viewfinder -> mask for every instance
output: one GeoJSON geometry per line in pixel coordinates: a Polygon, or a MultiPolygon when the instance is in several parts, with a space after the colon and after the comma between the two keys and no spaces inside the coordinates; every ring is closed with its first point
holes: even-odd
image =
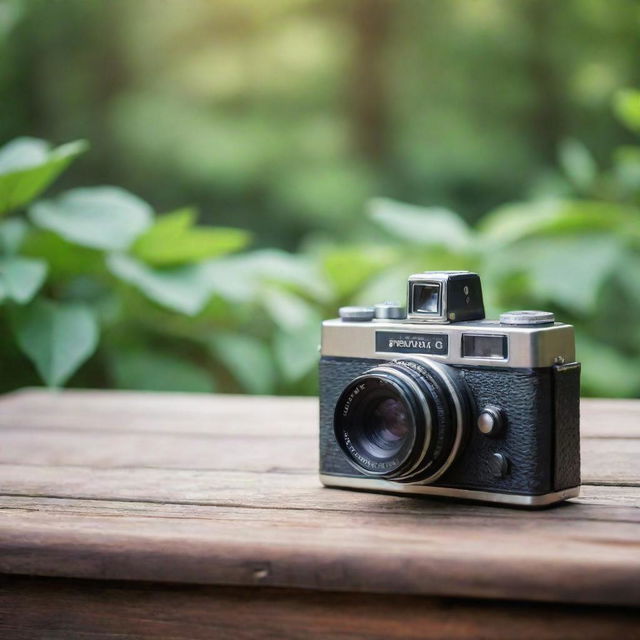
{"type": "Polygon", "coordinates": [[[412,312],[423,314],[439,314],[440,306],[440,284],[436,283],[414,283],[412,286],[412,312]]]}
{"type": "Polygon", "coordinates": [[[506,359],[508,354],[507,347],[507,335],[485,335],[463,334],[462,341],[462,357],[469,358],[483,358],[506,359]]]}

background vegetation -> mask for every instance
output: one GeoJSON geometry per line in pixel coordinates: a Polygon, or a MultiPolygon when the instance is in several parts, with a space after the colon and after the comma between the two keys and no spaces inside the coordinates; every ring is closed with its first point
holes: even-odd
{"type": "Polygon", "coordinates": [[[586,394],[640,396],[640,95],[631,88],[639,86],[640,8],[632,0],[509,0],[339,1],[287,0],[136,0],[0,0],[0,144],[0,251],[1,391],[32,384],[265,393],[314,393],[319,322],[342,304],[401,297],[407,273],[432,268],[469,268],[481,271],[490,315],[509,308],[549,308],[576,326],[586,394]]]}

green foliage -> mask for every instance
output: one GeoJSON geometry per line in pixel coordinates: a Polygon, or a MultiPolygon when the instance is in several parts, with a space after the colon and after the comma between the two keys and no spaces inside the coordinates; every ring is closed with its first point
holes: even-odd
{"type": "Polygon", "coordinates": [[[0,223],[0,252],[5,255],[13,255],[18,252],[22,245],[27,234],[28,227],[23,219],[13,218],[0,223]]]}
{"type": "Polygon", "coordinates": [[[615,97],[614,106],[617,115],[622,122],[633,131],[640,133],[640,90],[630,89],[626,89],[618,92],[615,97]]]}
{"type": "Polygon", "coordinates": [[[24,352],[34,363],[40,375],[47,385],[56,386],[64,384],[73,373],[95,350],[98,340],[98,329],[96,319],[90,309],[84,305],[55,303],[44,299],[40,299],[27,306],[16,309],[13,315],[17,343],[24,352]]]}
{"type": "Polygon", "coordinates": [[[321,258],[323,270],[338,300],[346,300],[352,297],[374,277],[384,269],[392,264],[396,259],[395,251],[386,247],[366,246],[349,246],[332,248],[324,252],[321,258]]]}
{"type": "Polygon", "coordinates": [[[244,390],[254,394],[266,394],[271,393],[275,390],[276,378],[272,356],[268,347],[264,342],[252,336],[234,333],[226,332],[213,335],[209,344],[209,352],[222,363],[244,390]]]}
{"type": "Polygon", "coordinates": [[[0,215],[6,214],[26,204],[42,193],[75,158],[87,149],[87,144],[82,141],[73,142],[53,149],[44,141],[31,138],[19,138],[0,148],[0,215]]]}
{"type": "Polygon", "coordinates": [[[574,139],[568,139],[561,144],[559,152],[559,158],[560,164],[567,177],[577,189],[584,191],[588,190],[593,184],[597,176],[598,168],[593,157],[584,144],[574,139]]]}
{"type": "Polygon", "coordinates": [[[221,228],[193,227],[197,215],[193,209],[185,208],[159,217],[153,226],[137,238],[133,251],[136,256],[149,264],[158,266],[173,265],[200,261],[209,258],[217,257],[243,248],[249,243],[249,234],[243,230],[230,228],[221,228]]]}
{"type": "Polygon", "coordinates": [[[465,221],[458,215],[446,209],[418,207],[397,202],[386,199],[377,199],[372,201],[370,209],[371,218],[393,237],[406,243],[414,244],[424,247],[442,247],[452,250],[464,250],[470,245],[471,233],[465,221]]]}
{"type": "Polygon", "coordinates": [[[29,303],[42,285],[45,279],[47,271],[47,264],[43,260],[14,256],[0,258],[0,302],[6,299],[22,304],[29,303]]]}
{"type": "Polygon", "coordinates": [[[404,299],[406,274],[430,268],[473,269],[482,272],[488,313],[516,307],[549,307],[576,326],[587,394],[640,394],[635,373],[640,355],[640,231],[640,91],[616,89],[636,82],[639,6],[627,0],[556,2],[551,0],[505,1],[354,2],[224,0],[196,3],[185,12],[183,0],[155,3],[71,0],[61,3],[0,0],[0,141],[34,130],[51,139],[90,138],[95,150],[73,174],[63,172],[88,146],[81,141],[55,147],[41,140],[19,138],[0,149],[0,321],[6,320],[2,391],[41,380],[10,319],[43,300],[88,307],[99,325],[98,349],[69,377],[71,385],[313,394],[318,324],[343,304],[404,299]],[[115,187],[85,187],[105,183],[127,186],[134,194],[115,187]],[[197,202],[202,214],[176,206],[197,202]],[[59,175],[58,192],[44,193],[59,175]]]}
{"type": "Polygon", "coordinates": [[[207,369],[176,355],[138,347],[133,349],[123,350],[114,350],[111,356],[111,364],[110,369],[114,379],[114,387],[122,389],[134,389],[150,391],[214,392],[214,384],[212,378],[207,369]]]}
{"type": "Polygon", "coordinates": [[[318,346],[320,342],[320,324],[316,322],[311,322],[288,331],[280,331],[275,334],[275,349],[276,361],[280,370],[287,381],[292,382],[302,378],[313,368],[317,365],[318,357],[318,346]]]}
{"type": "Polygon", "coordinates": [[[52,201],[41,201],[32,206],[29,212],[30,219],[34,225],[42,229],[49,230],[71,243],[95,249],[117,251],[127,249],[137,237],[149,228],[152,223],[153,212],[150,206],[135,196],[121,189],[113,187],[97,187],[72,190],[52,201]]]}
{"type": "MultiPolygon", "coordinates": [[[[383,226],[389,237],[399,242],[399,258],[389,272],[394,278],[415,271],[415,246],[423,247],[424,264],[431,264],[436,254],[439,268],[473,268],[482,274],[488,311],[493,315],[509,308],[548,308],[556,312],[558,317],[576,326],[578,355],[583,362],[583,393],[611,396],[640,396],[640,331],[640,291],[638,275],[640,271],[640,175],[640,148],[627,146],[614,154],[614,166],[600,173],[587,148],[575,141],[569,141],[559,149],[559,158],[567,183],[562,193],[575,193],[573,198],[548,196],[530,201],[504,205],[485,215],[473,230],[467,227],[462,219],[452,212],[375,200],[370,214],[373,221],[383,226]]],[[[615,109],[625,124],[640,132],[640,92],[625,91],[616,96],[615,109]]],[[[376,300],[395,294],[392,280],[386,276],[376,284],[376,300]]]]}
{"type": "MultiPolygon", "coordinates": [[[[2,163],[8,177],[21,170],[22,194],[31,193],[33,198],[11,197],[12,208],[18,201],[27,209],[26,216],[0,221],[0,300],[9,319],[16,345],[33,364],[41,380],[50,387],[63,385],[75,374],[80,384],[95,384],[96,377],[116,387],[126,388],[209,392],[217,388],[266,393],[294,388],[314,367],[317,356],[318,329],[322,316],[318,306],[331,299],[331,287],[314,259],[271,249],[228,255],[245,247],[251,236],[244,230],[225,227],[195,226],[196,212],[188,207],[157,217],[149,203],[118,187],[76,188],[49,199],[33,200],[45,185],[40,172],[28,183],[25,167],[42,168],[55,160],[72,158],[68,144],[51,153],[46,142],[29,139],[5,146],[2,163]]],[[[10,379],[4,380],[5,388],[11,388],[10,379]]]]}
{"type": "Polygon", "coordinates": [[[202,310],[212,293],[211,283],[207,275],[206,265],[200,264],[185,265],[163,269],[155,269],[132,257],[124,254],[111,254],[107,259],[108,268],[117,277],[133,285],[149,298],[155,302],[169,309],[189,315],[194,315],[202,310]]]}
{"type": "MultiPolygon", "coordinates": [[[[197,213],[189,207],[158,216],[149,204],[116,186],[73,189],[46,200],[36,199],[44,189],[41,172],[29,188],[24,167],[40,168],[63,156],[69,162],[74,154],[57,152],[41,141],[22,141],[0,153],[7,176],[22,172],[21,198],[6,200],[27,210],[0,222],[0,313],[5,313],[16,345],[34,366],[41,380],[50,386],[107,384],[120,388],[196,391],[240,391],[254,393],[314,393],[320,322],[343,304],[404,299],[407,274],[426,269],[472,269],[482,273],[488,315],[515,308],[547,308],[576,327],[579,358],[584,362],[583,393],[612,396],[640,395],[640,278],[640,147],[625,145],[614,153],[611,167],[600,169],[585,146],[572,139],[558,148],[560,167],[553,190],[532,199],[496,207],[472,225],[449,208],[409,205],[387,198],[370,200],[360,242],[331,243],[324,237],[311,237],[304,250],[294,255],[279,249],[246,250],[251,234],[241,229],[195,225],[197,213]]],[[[624,123],[635,129],[636,92],[618,94],[614,106],[624,123]]]]}

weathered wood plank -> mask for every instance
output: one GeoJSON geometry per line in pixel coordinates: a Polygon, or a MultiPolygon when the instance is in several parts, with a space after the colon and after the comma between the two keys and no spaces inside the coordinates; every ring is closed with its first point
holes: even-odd
{"type": "Polygon", "coordinates": [[[640,439],[636,434],[640,403],[586,402],[583,406],[583,475],[588,484],[581,499],[551,511],[529,512],[422,498],[410,498],[322,489],[317,480],[317,400],[311,399],[235,398],[216,396],[27,392],[0,400],[0,571],[55,576],[337,590],[635,605],[640,603],[640,439]],[[592,415],[609,417],[602,429],[592,415]]]}
{"type": "Polygon", "coordinates": [[[636,605],[640,604],[640,523],[636,522],[562,519],[522,511],[522,518],[493,518],[491,513],[458,513],[444,502],[440,515],[434,506],[425,513],[317,511],[271,508],[205,507],[175,513],[165,504],[154,509],[111,505],[111,512],[102,504],[73,512],[14,509],[0,511],[0,572],[56,576],[240,585],[264,585],[339,590],[636,605]]]}
{"type": "Polygon", "coordinates": [[[121,392],[70,390],[61,392],[38,390],[23,390],[3,397],[0,406],[0,429],[8,431],[16,429],[22,430],[75,432],[80,431],[101,432],[107,424],[111,432],[190,434],[236,435],[239,431],[245,436],[283,436],[316,435],[318,419],[318,398],[220,395],[205,394],[121,392]]]}
{"type": "MultiPolygon", "coordinates": [[[[111,430],[110,423],[104,422],[101,430],[95,432],[58,430],[37,432],[18,429],[2,429],[2,446],[0,450],[0,472],[3,465],[18,465],[75,467],[89,467],[95,469],[120,468],[151,468],[201,470],[239,470],[260,472],[281,471],[316,473],[318,466],[317,435],[254,436],[198,433],[157,433],[147,432],[127,433],[111,430]]],[[[612,439],[582,439],[582,476],[584,484],[612,484],[640,486],[640,439],[616,438],[612,439]]]]}
{"type": "Polygon", "coordinates": [[[571,503],[613,506],[614,505],[627,506],[636,509],[640,509],[640,487],[636,486],[598,485],[586,485],[582,484],[580,497],[571,500],[571,503]]]}
{"type": "Polygon", "coordinates": [[[621,437],[640,438],[640,400],[581,399],[581,432],[583,436],[589,438],[593,437],[606,438],[621,437]]]}
{"type": "Polygon", "coordinates": [[[401,595],[318,593],[284,589],[246,589],[169,585],[151,589],[149,584],[42,579],[11,577],[0,582],[0,636],[4,639],[95,640],[107,638],[170,638],[176,640],[274,640],[325,640],[332,638],[378,640],[426,640],[479,638],[537,640],[569,640],[622,638],[633,640],[640,637],[640,614],[632,610],[481,601],[430,599],[401,595]]]}
{"type": "MultiPolygon", "coordinates": [[[[640,487],[583,486],[582,497],[554,509],[527,512],[501,507],[431,498],[424,496],[410,497],[328,489],[321,486],[315,473],[296,474],[279,472],[262,473],[237,471],[142,469],[97,469],[78,467],[33,467],[0,465],[0,506],[10,508],[19,497],[83,501],[84,508],[92,501],[119,501],[131,503],[220,506],[290,510],[327,510],[345,512],[361,511],[373,513],[412,513],[424,518],[456,514],[464,518],[475,512],[489,519],[503,518],[528,519],[589,519],[635,521],[640,519],[640,487]]],[[[35,504],[33,508],[45,509],[44,505],[35,504]]]]}
{"type": "MultiPolygon", "coordinates": [[[[7,395],[2,400],[0,416],[0,428],[33,428],[39,430],[101,430],[106,421],[113,431],[145,431],[173,433],[177,430],[194,433],[215,433],[232,435],[237,432],[240,424],[244,435],[273,435],[316,434],[318,406],[317,398],[219,395],[173,393],[159,394],[136,392],[117,392],[117,403],[111,391],[68,390],[63,392],[36,390],[24,390],[7,395]]],[[[618,437],[640,438],[640,400],[583,399],[581,403],[581,429],[584,438],[618,437]]]]}
{"type": "Polygon", "coordinates": [[[631,485],[640,486],[640,440],[624,438],[614,439],[582,439],[581,444],[581,470],[583,483],[589,484],[631,485]]]}
{"type": "Polygon", "coordinates": [[[609,493],[605,496],[606,504],[596,496],[580,498],[562,507],[524,512],[519,510],[496,507],[472,502],[464,502],[419,497],[402,499],[390,495],[322,490],[312,487],[298,491],[285,507],[278,499],[287,497],[287,489],[274,489],[272,485],[252,498],[233,491],[209,501],[194,501],[187,499],[168,501],[141,501],[125,499],[27,496],[0,496],[0,513],[14,509],[30,512],[49,513],[53,518],[58,514],[84,514],[102,516],[126,517],[138,515],[159,518],[179,518],[186,517],[215,519],[218,507],[230,507],[241,509],[302,510],[325,511],[342,513],[364,513],[376,518],[377,514],[412,516],[421,524],[426,520],[436,522],[440,520],[459,521],[462,525],[478,517],[484,521],[491,520],[498,526],[510,527],[510,519],[521,520],[525,517],[532,521],[546,520],[572,522],[582,520],[615,523],[619,522],[640,523],[640,510],[635,503],[630,506],[624,492],[616,504],[609,493]],[[275,499],[265,502],[265,492],[272,490],[275,499]]]}
{"type": "Polygon", "coordinates": [[[276,437],[246,436],[242,434],[230,436],[185,433],[133,433],[112,432],[106,422],[102,430],[94,432],[79,432],[55,431],[39,432],[14,430],[2,432],[2,446],[0,450],[0,464],[20,464],[56,466],[80,466],[96,468],[123,468],[150,467],[170,469],[207,469],[260,471],[279,470],[301,471],[318,470],[317,438],[292,436],[276,437]]]}

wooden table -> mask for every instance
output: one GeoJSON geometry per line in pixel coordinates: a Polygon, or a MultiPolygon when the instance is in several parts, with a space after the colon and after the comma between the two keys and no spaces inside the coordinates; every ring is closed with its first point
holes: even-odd
{"type": "Polygon", "coordinates": [[[640,401],[583,401],[583,496],[559,508],[535,512],[435,500],[322,489],[317,480],[317,403],[314,399],[160,394],[26,391],[2,398],[0,408],[0,638],[367,638],[640,638],[640,536],[640,401]]]}

